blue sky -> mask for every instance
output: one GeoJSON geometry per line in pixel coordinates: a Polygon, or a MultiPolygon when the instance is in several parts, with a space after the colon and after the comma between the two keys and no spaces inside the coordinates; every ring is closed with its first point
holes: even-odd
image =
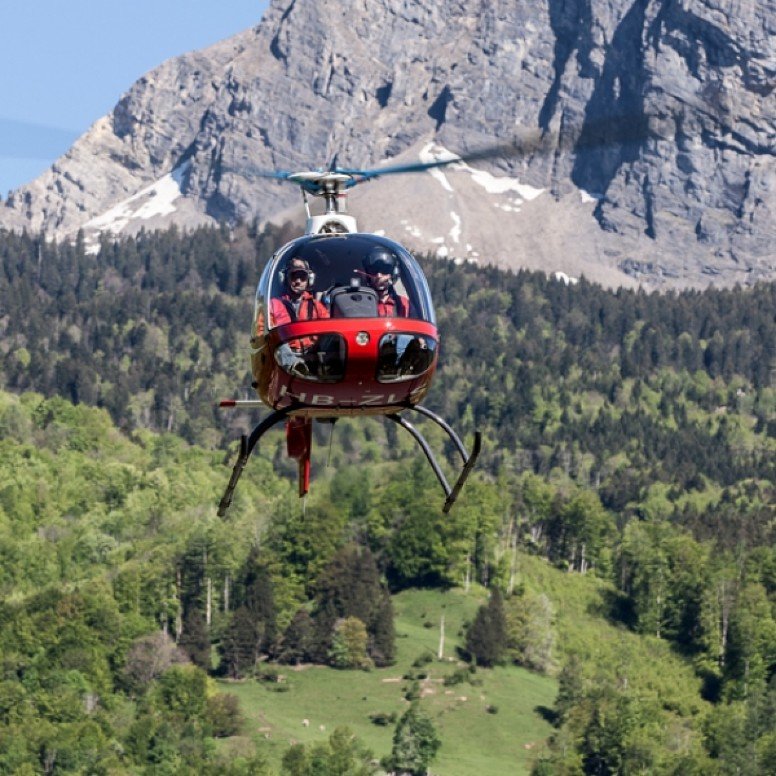
{"type": "Polygon", "coordinates": [[[5,197],[8,191],[35,178],[72,144],[93,122],[110,111],[120,97],[139,77],[169,57],[204,47],[258,23],[269,0],[141,0],[2,0],[0,7],[0,196],[5,197]]]}

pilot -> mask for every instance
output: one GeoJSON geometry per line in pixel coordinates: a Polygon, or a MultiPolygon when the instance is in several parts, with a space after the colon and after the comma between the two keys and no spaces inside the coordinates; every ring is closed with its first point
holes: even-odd
{"type": "MultiPolygon", "coordinates": [[[[328,318],[329,314],[327,308],[313,296],[311,291],[315,278],[308,262],[300,257],[296,257],[289,260],[280,275],[283,286],[283,292],[280,297],[273,297],[270,304],[273,326],[279,326],[294,322],[328,318]]],[[[303,355],[316,343],[316,337],[302,337],[279,346],[277,353],[281,365],[287,368],[304,374],[310,371],[303,355]]]]}
{"type": "Polygon", "coordinates": [[[298,257],[289,260],[285,268],[280,274],[284,290],[281,296],[272,298],[271,303],[271,310],[274,327],[294,322],[329,317],[328,311],[324,305],[313,296],[311,289],[314,283],[315,277],[307,261],[298,257]]]}
{"type": "Polygon", "coordinates": [[[399,277],[399,267],[397,258],[389,249],[379,246],[371,249],[363,261],[364,268],[368,284],[376,291],[378,298],[378,316],[383,317],[409,317],[409,301],[407,297],[398,293],[394,286],[399,277]]]}

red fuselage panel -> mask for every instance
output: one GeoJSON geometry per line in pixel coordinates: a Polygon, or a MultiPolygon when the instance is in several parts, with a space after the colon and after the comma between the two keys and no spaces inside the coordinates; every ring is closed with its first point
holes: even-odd
{"type": "Polygon", "coordinates": [[[430,386],[437,362],[438,331],[432,323],[406,318],[338,318],[290,323],[272,330],[262,337],[254,338],[253,371],[255,385],[263,402],[276,410],[298,404],[299,410],[293,414],[311,417],[364,414],[386,414],[402,406],[419,404],[430,386]],[[344,340],[344,356],[340,377],[319,379],[295,375],[280,366],[275,357],[276,350],[284,343],[295,340],[325,341],[326,335],[337,335],[341,346],[344,340]],[[384,354],[379,345],[399,339],[408,334],[417,341],[432,343],[432,352],[427,358],[428,366],[418,376],[406,375],[400,378],[390,375],[378,380],[379,363],[384,354]]]}

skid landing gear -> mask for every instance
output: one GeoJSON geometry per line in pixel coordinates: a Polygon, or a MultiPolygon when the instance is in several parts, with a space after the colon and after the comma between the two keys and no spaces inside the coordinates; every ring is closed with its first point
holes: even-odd
{"type": "MultiPolygon", "coordinates": [[[[289,456],[296,459],[299,465],[299,496],[305,496],[309,489],[310,460],[312,445],[312,420],[304,417],[288,417],[297,408],[289,407],[272,413],[255,427],[249,436],[242,435],[238,455],[227,487],[218,507],[218,515],[223,518],[232,502],[234,491],[251,454],[262,436],[270,429],[282,421],[286,422],[287,449],[289,456]]],[[[463,461],[463,467],[455,483],[451,487],[427,441],[416,427],[397,413],[385,415],[388,419],[406,429],[420,445],[445,494],[443,512],[448,513],[453,505],[474,466],[481,449],[481,432],[475,432],[472,450],[469,454],[457,434],[441,417],[424,407],[416,405],[403,408],[413,410],[433,421],[445,431],[455,446],[463,461]]],[[[221,406],[235,406],[235,403],[225,403],[221,406]]]]}
{"type": "MultiPolygon", "coordinates": [[[[286,419],[292,408],[286,408],[272,413],[254,428],[249,437],[242,435],[240,441],[240,447],[227,488],[219,504],[218,517],[224,517],[232,502],[234,491],[247,462],[260,438],[271,428],[280,422],[286,419]]],[[[231,406],[223,404],[221,406],[231,406]]]]}
{"type": "Polygon", "coordinates": [[[432,420],[444,430],[452,440],[463,460],[463,467],[459,476],[453,487],[451,488],[434,455],[422,434],[410,423],[398,414],[388,415],[387,418],[406,429],[418,443],[426,456],[446,495],[446,500],[442,511],[447,514],[456,500],[474,465],[481,449],[481,432],[475,431],[474,442],[471,454],[468,454],[461,440],[452,428],[440,417],[426,408],[419,405],[410,408],[432,420]]]}

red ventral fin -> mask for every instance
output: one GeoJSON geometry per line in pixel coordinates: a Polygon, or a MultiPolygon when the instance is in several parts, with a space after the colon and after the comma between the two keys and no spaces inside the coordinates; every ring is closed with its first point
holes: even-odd
{"type": "Polygon", "coordinates": [[[309,490],[310,470],[310,460],[312,444],[312,420],[304,418],[289,418],[286,423],[287,452],[289,457],[296,459],[299,465],[299,497],[305,496],[309,490]]]}

